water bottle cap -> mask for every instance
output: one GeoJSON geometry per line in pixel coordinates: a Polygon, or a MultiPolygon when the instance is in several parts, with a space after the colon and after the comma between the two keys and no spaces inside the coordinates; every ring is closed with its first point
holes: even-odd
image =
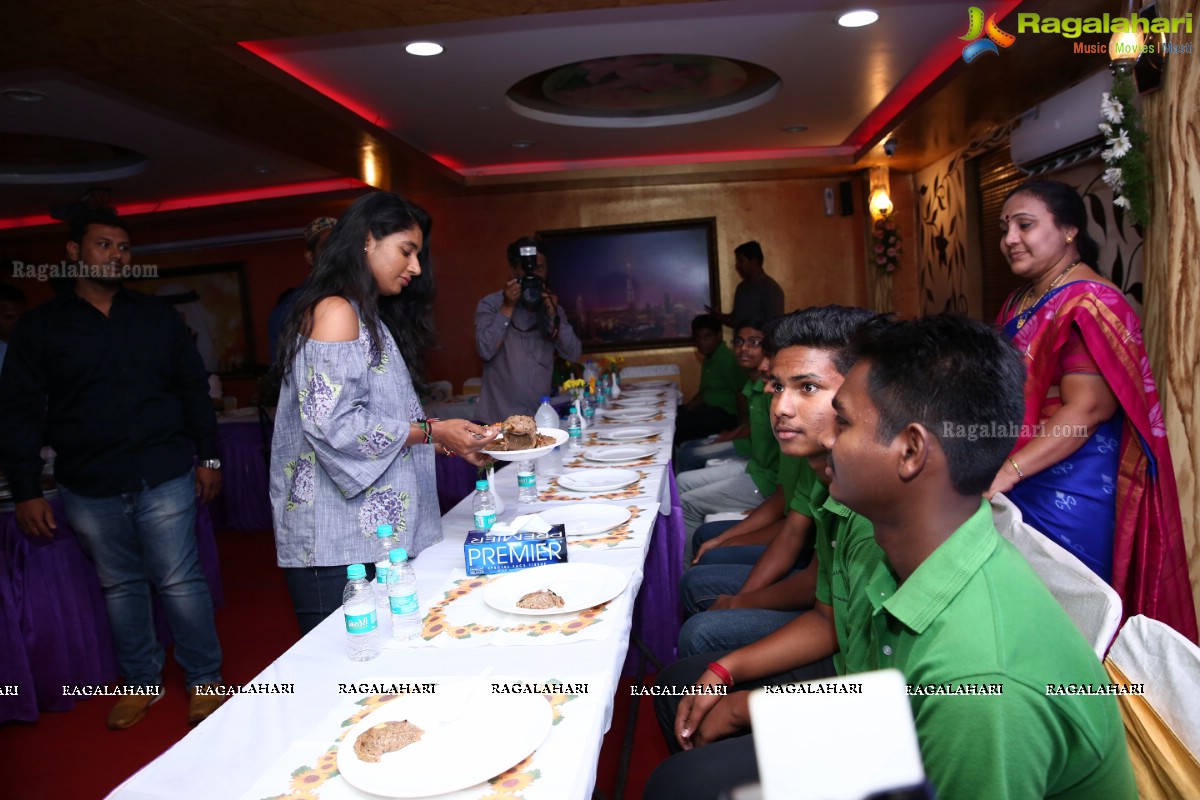
{"type": "Polygon", "coordinates": [[[392,564],[402,563],[407,561],[408,555],[405,548],[396,548],[389,551],[389,559],[392,564]]]}
{"type": "Polygon", "coordinates": [[[550,400],[550,396],[542,396],[541,398],[541,402],[547,404],[548,404],[550,400]]]}
{"type": "Polygon", "coordinates": [[[487,480],[477,480],[475,486],[476,490],[482,491],[486,491],[490,488],[487,480]]]}
{"type": "Polygon", "coordinates": [[[388,524],[387,524],[377,526],[376,535],[381,538],[390,537],[393,535],[393,526],[388,524]]]}
{"type": "Polygon", "coordinates": [[[352,564],[347,566],[347,578],[351,580],[362,579],[366,577],[366,572],[364,564],[352,564]]]}

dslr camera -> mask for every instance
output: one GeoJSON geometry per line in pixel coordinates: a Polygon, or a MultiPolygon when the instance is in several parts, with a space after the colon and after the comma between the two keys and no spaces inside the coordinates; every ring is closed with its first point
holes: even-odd
{"type": "Polygon", "coordinates": [[[520,280],[520,290],[519,303],[532,311],[542,306],[542,298],[545,287],[544,279],[536,274],[537,266],[537,248],[536,244],[525,242],[519,246],[519,263],[524,273],[520,280]]]}

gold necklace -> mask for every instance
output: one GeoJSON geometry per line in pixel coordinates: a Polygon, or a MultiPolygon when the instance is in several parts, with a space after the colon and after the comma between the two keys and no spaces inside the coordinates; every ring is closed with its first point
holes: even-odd
{"type": "Polygon", "coordinates": [[[1022,327],[1026,320],[1023,315],[1032,307],[1042,300],[1050,291],[1057,287],[1072,270],[1081,263],[1081,259],[1076,259],[1053,279],[1049,285],[1036,299],[1032,297],[1034,287],[1032,283],[1027,287],[1017,314],[1017,328],[1022,327]]]}

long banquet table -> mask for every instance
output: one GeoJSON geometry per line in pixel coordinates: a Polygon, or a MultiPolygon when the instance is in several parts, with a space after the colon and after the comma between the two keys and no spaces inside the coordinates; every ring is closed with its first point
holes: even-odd
{"type": "MultiPolygon", "coordinates": [[[[482,590],[491,578],[468,578],[464,571],[463,541],[471,525],[471,497],[467,497],[442,518],[444,540],[414,560],[423,620],[422,635],[363,663],[348,660],[342,614],[337,611],[259,674],[251,684],[273,688],[272,693],[238,694],[172,748],[115,789],[109,797],[125,800],[156,798],[306,798],[368,798],[336,771],[336,749],[351,724],[390,699],[386,684],[436,683],[440,689],[485,676],[485,683],[569,683],[576,689],[549,696],[556,720],[540,747],[527,759],[495,780],[440,797],[468,800],[505,797],[554,800],[586,799],[592,794],[601,742],[611,722],[614,698],[635,625],[645,639],[673,642],[678,625],[675,585],[682,557],[682,526],[669,469],[674,410],[673,393],[654,420],[618,423],[657,428],[651,441],[659,450],[650,458],[617,467],[639,471],[641,478],[629,488],[592,495],[564,492],[551,479],[555,464],[539,463],[538,503],[517,504],[515,467],[497,470],[494,483],[505,508],[498,520],[509,521],[519,514],[586,502],[614,504],[629,509],[632,519],[605,534],[568,541],[568,562],[612,565],[630,576],[625,591],[606,604],[570,615],[527,617],[500,612],[482,603],[482,590]],[[640,595],[646,573],[656,576],[640,595]]],[[[607,465],[568,454],[560,468],[605,469],[607,465]]],[[[587,445],[604,447],[595,430],[615,424],[600,422],[587,433],[587,445]]]]}

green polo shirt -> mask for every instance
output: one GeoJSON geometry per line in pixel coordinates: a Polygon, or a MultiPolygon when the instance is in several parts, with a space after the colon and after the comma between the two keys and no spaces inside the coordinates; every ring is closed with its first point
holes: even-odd
{"type": "Polygon", "coordinates": [[[732,350],[722,340],[712,354],[706,357],[701,365],[700,391],[704,405],[720,408],[734,415],[738,415],[737,395],[746,381],[746,372],[738,363],[732,350]]]}
{"type": "Polygon", "coordinates": [[[785,497],[789,498],[788,510],[798,512],[810,518],[814,516],[813,507],[820,507],[828,496],[828,490],[820,481],[806,459],[789,456],[780,453],[779,482],[785,497]]]}
{"type": "Polygon", "coordinates": [[[828,488],[813,475],[815,483],[810,499],[815,528],[814,556],[818,566],[815,595],[817,600],[833,607],[835,628],[840,650],[833,655],[834,668],[840,676],[859,670],[847,665],[848,644],[862,640],[861,624],[856,625],[850,611],[853,598],[863,594],[865,580],[884,559],[883,551],[875,541],[873,527],[870,521],[854,512],[828,495],[828,488]]]}
{"type": "Polygon", "coordinates": [[[893,667],[902,671],[910,685],[918,687],[1000,687],[1002,694],[910,694],[925,772],[942,798],[996,799],[1119,800],[1137,797],[1116,698],[1105,695],[1047,695],[1048,684],[1107,684],[1111,681],[1094,652],[1019,552],[995,531],[989,504],[982,502],[978,511],[899,585],[887,561],[879,562],[852,596],[846,621],[858,634],[844,642],[840,623],[838,637],[848,671],[857,672],[893,667]]]}
{"type": "MultiPolygon", "coordinates": [[[[760,379],[746,381],[742,391],[747,399],[750,434],[745,454],[739,449],[739,455],[748,456],[746,471],[750,476],[763,497],[770,497],[777,488],[780,457],[780,449],[772,429],[770,420],[769,399],[763,390],[764,382],[760,379]]],[[[738,449],[738,442],[743,440],[735,440],[734,445],[738,449]]]]}

